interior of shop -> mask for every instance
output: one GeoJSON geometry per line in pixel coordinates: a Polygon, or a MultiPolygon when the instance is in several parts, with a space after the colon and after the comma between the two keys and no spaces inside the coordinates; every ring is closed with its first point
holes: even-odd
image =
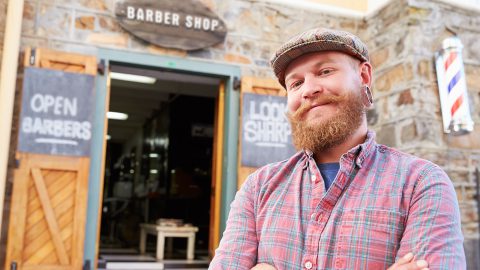
{"type": "MultiPolygon", "coordinates": [[[[113,63],[110,74],[111,78],[108,121],[103,199],[101,225],[100,254],[124,251],[139,253],[140,231],[140,224],[184,225],[198,227],[195,240],[195,258],[208,257],[210,210],[210,197],[212,177],[212,157],[216,100],[221,79],[191,74],[184,74],[144,67],[113,63]]],[[[172,238],[165,249],[165,259],[185,258],[187,242],[186,238],[172,238]]],[[[155,254],[157,237],[148,234],[145,251],[149,254],[155,254]]]]}

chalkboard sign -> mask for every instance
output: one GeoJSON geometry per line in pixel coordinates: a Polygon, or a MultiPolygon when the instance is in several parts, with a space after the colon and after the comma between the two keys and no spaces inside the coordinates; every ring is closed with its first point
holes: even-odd
{"type": "Polygon", "coordinates": [[[91,143],[94,96],[94,76],[90,75],[65,72],[54,70],[31,67],[27,67],[24,74],[22,108],[20,120],[19,140],[18,151],[24,152],[55,155],[82,156],[89,156],[91,143]]]}
{"type": "Polygon", "coordinates": [[[259,167],[269,163],[283,160],[288,158],[295,153],[295,149],[292,144],[291,137],[291,128],[285,114],[286,110],[286,97],[262,95],[246,93],[243,95],[242,118],[242,129],[241,140],[242,155],[241,162],[242,166],[255,167],[259,167]]]}

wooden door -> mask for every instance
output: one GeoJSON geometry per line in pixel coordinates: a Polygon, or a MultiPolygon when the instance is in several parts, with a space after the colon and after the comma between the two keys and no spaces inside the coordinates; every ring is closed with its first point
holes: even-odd
{"type": "Polygon", "coordinates": [[[210,212],[209,246],[209,256],[213,258],[215,249],[217,248],[220,240],[220,216],[222,180],[222,166],[224,127],[225,105],[224,101],[225,97],[225,82],[222,81],[219,88],[219,93],[216,102],[214,126],[214,141],[213,146],[212,169],[211,189],[210,212]]]}
{"type": "MultiPolygon", "coordinates": [[[[16,154],[20,166],[15,170],[7,245],[7,253],[5,269],[12,269],[12,265],[16,264],[16,269],[82,269],[87,202],[89,162],[89,157],[73,157],[46,155],[20,152],[16,154]]],[[[96,75],[96,61],[95,57],[59,52],[43,49],[38,49],[34,51],[27,49],[25,53],[25,61],[24,66],[31,66],[61,70],[68,72],[96,75]]]]}
{"type": "MultiPolygon", "coordinates": [[[[286,91],[282,87],[276,80],[264,78],[247,77],[243,77],[241,84],[241,93],[251,93],[267,95],[286,96],[286,91]]],[[[258,168],[252,167],[246,167],[241,165],[241,159],[242,155],[241,151],[242,147],[241,144],[241,140],[239,140],[238,153],[237,188],[240,188],[243,183],[246,179],[248,175],[254,172],[258,168]]],[[[241,128],[241,124],[239,126],[239,138],[241,138],[242,131],[241,128]]],[[[240,102],[240,108],[242,108],[242,99],[243,95],[241,95],[240,102]]],[[[240,124],[242,122],[240,118],[239,120],[240,124]]],[[[242,110],[239,114],[242,115],[242,110]]]]}
{"type": "Polygon", "coordinates": [[[19,154],[20,166],[15,172],[13,194],[7,252],[7,269],[10,269],[11,263],[17,263],[17,269],[81,269],[83,257],[83,244],[85,227],[86,207],[86,198],[88,187],[88,168],[89,162],[88,158],[75,158],[30,154],[19,154]]]}

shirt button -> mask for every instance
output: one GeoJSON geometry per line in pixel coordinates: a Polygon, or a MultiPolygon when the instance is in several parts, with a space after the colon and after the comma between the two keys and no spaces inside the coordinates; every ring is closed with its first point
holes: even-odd
{"type": "Polygon", "coordinates": [[[306,269],[311,269],[313,266],[312,262],[308,261],[306,261],[305,265],[304,265],[306,269]]]}
{"type": "Polygon", "coordinates": [[[311,176],[311,181],[314,182],[317,180],[317,177],[314,175],[311,176]]]}
{"type": "Polygon", "coordinates": [[[315,219],[316,214],[314,213],[312,214],[311,215],[311,219],[315,219]]]}

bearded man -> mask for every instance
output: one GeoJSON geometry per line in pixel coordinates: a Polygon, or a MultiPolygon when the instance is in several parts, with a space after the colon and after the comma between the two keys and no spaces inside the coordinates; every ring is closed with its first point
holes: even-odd
{"type": "Polygon", "coordinates": [[[275,75],[287,92],[288,117],[291,122],[293,141],[299,152],[287,160],[264,166],[248,177],[233,201],[224,234],[209,269],[420,269],[466,269],[458,203],[452,183],[444,171],[434,164],[375,142],[375,133],[367,129],[366,110],[372,106],[370,87],[372,82],[372,70],[366,45],[357,37],[350,33],[328,29],[314,29],[294,37],[279,48],[271,62],[275,75]]]}

